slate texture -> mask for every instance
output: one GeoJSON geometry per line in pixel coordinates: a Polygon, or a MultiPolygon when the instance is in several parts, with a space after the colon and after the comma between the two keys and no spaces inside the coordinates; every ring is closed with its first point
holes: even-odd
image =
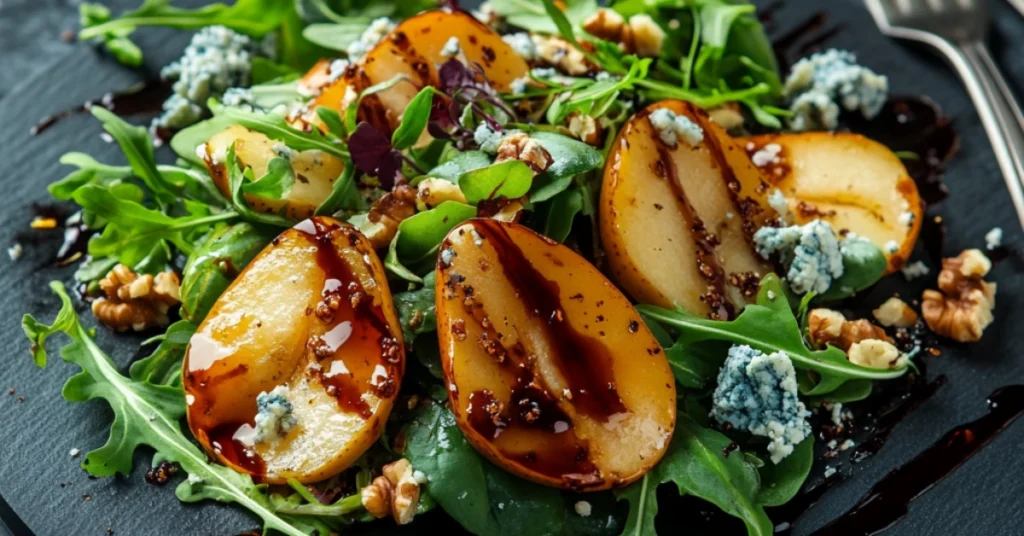
{"type": "MultiPolygon", "coordinates": [[[[150,454],[140,454],[131,477],[89,481],[68,452],[73,448],[89,450],[105,442],[111,413],[103,403],[68,404],[59,396],[62,383],[75,369],[52,355],[50,367],[41,371],[32,366],[19,322],[26,311],[49,321],[56,312],[57,301],[44,286],[52,279],[69,280],[72,271],[44,267],[61,240],[53,235],[33,245],[15,234],[25,231],[32,216],[31,203],[47,203],[46,185],[68,172],[56,160],[66,150],[85,151],[102,161],[121,162],[117,147],[101,140],[99,123],[86,116],[72,117],[37,138],[28,132],[40,117],[145,79],[148,75],[126,69],[85,45],[61,42],[61,31],[76,28],[77,4],[69,0],[0,0],[0,145],[4,172],[0,179],[0,192],[10,204],[0,211],[0,242],[5,248],[18,238],[26,253],[17,263],[0,257],[0,339],[4,346],[0,365],[0,495],[38,536],[119,534],[124,535],[233,535],[258,526],[242,511],[218,505],[182,506],[173,496],[173,490],[144,484],[143,476],[150,454]]],[[[948,254],[984,245],[983,235],[994,226],[1003,226],[1006,243],[1020,248],[1022,235],[979,121],[956,78],[933,57],[883,38],[857,0],[790,0],[779,16],[782,29],[825,6],[842,30],[830,44],[856,51],[864,63],[889,76],[894,94],[928,94],[944,107],[962,135],[961,151],[947,172],[947,182],[953,195],[938,210],[949,224],[948,254]]],[[[1017,346],[1024,298],[1021,263],[1010,260],[996,266],[991,278],[999,283],[996,321],[979,345],[948,347],[942,357],[930,359],[930,373],[948,375],[950,382],[898,427],[892,439],[878,455],[859,465],[840,467],[851,475],[798,522],[794,535],[809,534],[847,509],[888,471],[913,457],[951,428],[985,414],[985,397],[1001,385],[1024,382],[1024,357],[1017,346]]],[[[951,476],[912,505],[909,516],[886,534],[899,535],[972,533],[986,535],[1019,534],[1024,523],[1024,423],[1017,423],[951,476]]],[[[1024,35],[1024,20],[1001,2],[996,2],[996,56],[1012,80],[1024,81],[1024,45],[1012,39],[1024,35]]],[[[181,52],[187,35],[149,29],[138,34],[150,74],[181,52]]],[[[100,328],[97,340],[121,364],[131,361],[139,339],[114,336],[100,328]]],[[[898,289],[906,296],[918,296],[926,281],[907,285],[897,275],[867,298],[878,304],[898,289]]],[[[134,6],[133,0],[115,0],[120,9],[134,6]]],[[[419,523],[409,533],[427,529],[419,523]]]]}

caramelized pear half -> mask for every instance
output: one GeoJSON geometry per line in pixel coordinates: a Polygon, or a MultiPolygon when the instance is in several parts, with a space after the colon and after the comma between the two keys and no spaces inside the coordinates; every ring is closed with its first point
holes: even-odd
{"type": "Polygon", "coordinates": [[[282,199],[271,199],[245,194],[246,203],[254,210],[274,214],[283,214],[296,222],[312,216],[316,209],[331,193],[333,185],[343,171],[343,162],[335,156],[317,150],[291,151],[263,134],[238,125],[234,125],[210,138],[206,144],[204,161],[216,186],[227,197],[231,197],[225,159],[229,149],[234,145],[238,164],[242,167],[251,167],[257,182],[266,175],[270,161],[278,156],[287,158],[290,162],[295,179],[291,189],[282,199]]]}
{"type": "Polygon", "coordinates": [[[600,202],[600,228],[602,241],[613,276],[636,301],[667,307],[680,306],[697,315],[723,319],[730,318],[755,297],[760,276],[771,271],[770,265],[756,255],[749,240],[753,232],[774,216],[761,202],[761,175],[741,147],[702,111],[683,101],[668,100],[657,103],[633,116],[621,130],[606,167],[600,202]],[[691,120],[704,131],[703,141],[693,146],[681,139],[674,147],[665,143],[650,121],[651,113],[662,107],[691,120]]]}
{"type": "Polygon", "coordinates": [[[204,449],[221,463],[274,484],[292,478],[308,483],[328,478],[349,467],[378,438],[396,397],[404,370],[404,353],[401,332],[382,265],[367,240],[352,226],[318,216],[282,233],[243,270],[214,306],[192,338],[182,367],[190,428],[204,449]],[[260,394],[282,396],[286,400],[258,409],[260,394]]]}
{"type": "Polygon", "coordinates": [[[475,218],[455,228],[443,242],[437,272],[436,301],[441,357],[452,409],[462,432],[482,455],[514,474],[545,485],[584,491],[623,486],[640,478],[660,460],[669,443],[676,420],[676,392],[673,377],[664,353],[631,304],[597,269],[573,251],[518,224],[475,218]]]}
{"type": "MultiPolygon", "coordinates": [[[[466,12],[442,9],[421,13],[402,22],[360,61],[324,89],[308,108],[313,113],[318,106],[324,106],[344,113],[347,106],[361,91],[402,74],[409,79],[365,99],[359,109],[360,118],[387,132],[396,127],[410,100],[425,86],[440,84],[438,73],[439,66],[451,59],[441,53],[450,39],[458,39],[462,52],[455,58],[471,66],[479,66],[485,79],[499,92],[508,92],[513,81],[526,75],[529,70],[527,62],[502,40],[501,36],[466,12]]],[[[314,85],[319,78],[311,73],[307,83],[314,85]]],[[[316,123],[315,114],[311,114],[309,121],[316,123]]]]}
{"type": "Polygon", "coordinates": [[[884,145],[857,134],[843,133],[811,132],[796,134],[763,135],[744,139],[745,149],[752,155],[769,147],[778,161],[765,163],[761,169],[772,189],[779,188],[787,199],[787,203],[798,224],[815,219],[827,220],[837,232],[849,231],[868,239],[883,249],[888,259],[890,272],[899,269],[910,257],[920,230],[923,214],[923,205],[915,183],[898,157],[884,145]]]}

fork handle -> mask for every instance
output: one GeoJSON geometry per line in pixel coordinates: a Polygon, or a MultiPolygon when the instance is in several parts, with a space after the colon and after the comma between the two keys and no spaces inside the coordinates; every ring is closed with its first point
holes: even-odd
{"type": "Polygon", "coordinates": [[[948,55],[952,65],[962,79],[979,115],[993,149],[1021,224],[1024,229],[1024,117],[1011,94],[1009,88],[981,41],[958,43],[957,50],[948,55]]]}

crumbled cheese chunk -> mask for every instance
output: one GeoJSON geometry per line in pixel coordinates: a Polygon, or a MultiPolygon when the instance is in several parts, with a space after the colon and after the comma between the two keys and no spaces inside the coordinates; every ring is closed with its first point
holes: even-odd
{"type": "Polygon", "coordinates": [[[921,261],[915,261],[915,262],[904,265],[901,270],[902,274],[904,275],[905,279],[909,281],[930,274],[930,269],[921,261]]]}
{"type": "Polygon", "coordinates": [[[73,448],[69,451],[69,455],[73,458],[78,457],[80,454],[81,450],[77,448],[73,448]]]}
{"type": "Polygon", "coordinates": [[[524,32],[504,35],[502,38],[506,44],[508,44],[516,54],[520,56],[528,62],[536,61],[538,58],[538,50],[536,45],[528,33],[524,32]]]}
{"type": "Polygon", "coordinates": [[[760,167],[764,167],[771,164],[780,162],[779,154],[781,153],[782,149],[781,145],[774,143],[769,143],[760,149],[751,156],[751,159],[755,166],[760,167]]]}
{"type": "Polygon", "coordinates": [[[329,77],[329,81],[333,82],[341,78],[345,73],[351,64],[347,59],[336,59],[331,62],[328,69],[329,77]]]}
{"type": "Polygon", "coordinates": [[[677,146],[680,136],[691,146],[695,146],[703,141],[704,133],[702,129],[685,116],[679,115],[667,108],[658,108],[651,113],[648,118],[652,126],[656,130],[661,141],[673,148],[677,146]]]}
{"type": "Polygon", "coordinates": [[[256,47],[250,38],[222,26],[211,26],[202,29],[195,34],[180,59],[164,67],[159,75],[165,80],[174,80],[172,95],[163,103],[163,114],[153,122],[156,127],[180,129],[199,121],[205,114],[207,100],[211,98],[221,99],[229,88],[249,86],[250,82],[251,63],[256,47]]]}
{"type": "Polygon", "coordinates": [[[843,403],[833,403],[830,412],[831,412],[830,417],[833,424],[837,426],[843,426],[842,417],[842,413],[843,403]]]}
{"type": "Polygon", "coordinates": [[[883,75],[879,75],[857,63],[854,53],[832,49],[802,59],[795,64],[785,84],[784,92],[794,116],[789,120],[790,127],[797,131],[817,129],[833,130],[837,127],[840,107],[851,112],[858,111],[865,117],[870,119],[879,113],[887,97],[888,91],[888,79],[883,75]]]}
{"type": "Polygon", "coordinates": [[[268,392],[261,392],[257,397],[257,414],[255,418],[254,437],[254,442],[273,441],[285,435],[297,424],[297,420],[293,413],[293,406],[287,397],[290,393],[288,386],[281,385],[268,392]]]}
{"type": "Polygon", "coordinates": [[[776,254],[788,268],[786,276],[792,290],[801,295],[809,292],[822,293],[828,290],[834,280],[842,276],[844,272],[842,255],[840,242],[829,223],[816,219],[802,226],[776,227],[763,227],[754,234],[754,241],[758,254],[767,259],[776,254]]]}
{"type": "Polygon", "coordinates": [[[786,198],[780,189],[776,188],[769,196],[767,200],[770,207],[778,213],[783,222],[787,221],[790,213],[788,203],[786,198]]]}
{"type": "Polygon", "coordinates": [[[224,93],[221,102],[226,106],[238,107],[246,105],[251,105],[253,101],[252,93],[249,89],[233,87],[234,88],[228,88],[224,93]]]}
{"type": "Polygon", "coordinates": [[[832,476],[838,472],[837,468],[833,466],[827,466],[823,474],[824,478],[828,478],[832,476]]]}
{"type": "Polygon", "coordinates": [[[985,235],[986,249],[990,251],[1000,247],[1002,244],[1003,232],[1000,227],[994,227],[985,235]]]}
{"type": "Polygon", "coordinates": [[[592,506],[589,502],[585,501],[577,501],[574,506],[575,512],[579,515],[583,517],[587,517],[591,515],[592,510],[592,506]]]}
{"type": "Polygon", "coordinates": [[[900,245],[897,241],[893,240],[888,240],[883,246],[883,251],[888,254],[894,254],[900,250],[900,245]]]}
{"type": "Polygon", "coordinates": [[[461,45],[459,39],[453,35],[445,44],[442,48],[440,54],[443,58],[450,59],[458,56],[461,52],[461,45]]]}
{"type": "Polygon", "coordinates": [[[525,93],[530,81],[530,77],[528,76],[518,78],[514,79],[510,84],[510,88],[513,95],[520,95],[525,93]]]}
{"type": "Polygon", "coordinates": [[[783,352],[777,352],[767,355],[744,345],[730,348],[727,358],[718,376],[718,386],[714,392],[711,416],[721,423],[770,439],[768,451],[773,462],[778,463],[792,452],[795,446],[811,435],[811,427],[807,420],[810,413],[799,399],[796,373],[790,358],[783,352]]]}
{"type": "Polygon", "coordinates": [[[515,130],[510,130],[496,131],[484,121],[478,126],[474,132],[474,140],[482,151],[491,154],[496,154],[504,138],[521,131],[515,130]]]}
{"type": "Polygon", "coordinates": [[[7,251],[10,259],[13,261],[17,261],[22,257],[23,253],[23,246],[19,242],[15,242],[14,244],[9,247],[7,251]]]}
{"type": "Polygon", "coordinates": [[[382,17],[374,20],[358,39],[350,44],[346,50],[350,61],[357,61],[367,54],[381,41],[391,32],[395,29],[396,24],[386,17],[382,17]]]}
{"type": "Polygon", "coordinates": [[[911,211],[905,211],[900,214],[898,219],[899,223],[903,225],[908,227],[912,225],[915,220],[915,214],[911,211]]]}

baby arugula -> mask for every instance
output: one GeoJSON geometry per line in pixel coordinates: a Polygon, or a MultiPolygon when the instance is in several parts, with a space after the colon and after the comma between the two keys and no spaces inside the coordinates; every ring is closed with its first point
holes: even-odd
{"type": "Polygon", "coordinates": [[[838,388],[849,380],[884,380],[898,377],[906,373],[907,367],[885,370],[862,367],[849,362],[844,352],[831,346],[824,350],[811,350],[805,345],[800,327],[787,299],[778,276],[769,273],[762,280],[756,304],[748,305],[736,319],[731,321],[718,321],[699,318],[680,309],[675,311],[649,305],[640,305],[636,308],[646,318],[678,330],[679,336],[674,346],[667,351],[674,366],[707,371],[707,367],[700,368],[697,355],[686,350],[692,345],[707,341],[726,341],[732,344],[747,345],[766,354],[781,351],[788,355],[797,369],[815,373],[819,379],[814,385],[801,384],[801,392],[806,395],[824,395],[838,388]]]}
{"type": "MultiPolygon", "coordinates": [[[[176,488],[176,496],[185,503],[206,500],[237,503],[262,520],[265,531],[273,530],[291,536],[307,536],[319,528],[338,524],[336,519],[318,517],[325,509],[311,509],[312,515],[305,514],[304,509],[291,508],[288,513],[274,505],[264,486],[253,483],[250,477],[210,462],[207,457],[182,431],[180,422],[185,412],[184,392],[174,383],[178,375],[167,373],[179,364],[184,350],[181,336],[193,328],[183,325],[170,330],[158,349],[151,357],[136,364],[127,377],[121,374],[112,360],[98,347],[87,329],[82,325],[62,284],[54,281],[50,286],[60,299],[62,306],[53,324],[47,325],[26,314],[22,322],[24,331],[32,343],[32,353],[37,366],[44,367],[47,361],[45,343],[50,336],[64,332],[72,341],[61,349],[61,357],[83,369],[67,381],[62,395],[71,402],[84,402],[99,398],[106,400],[114,413],[110,437],[105,445],[85,455],[82,466],[93,478],[131,473],[133,454],[142,445],[152,447],[160,459],[179,464],[189,477],[176,488]]],[[[359,511],[358,501],[350,498],[344,504],[338,503],[328,512],[359,511]]]]}

